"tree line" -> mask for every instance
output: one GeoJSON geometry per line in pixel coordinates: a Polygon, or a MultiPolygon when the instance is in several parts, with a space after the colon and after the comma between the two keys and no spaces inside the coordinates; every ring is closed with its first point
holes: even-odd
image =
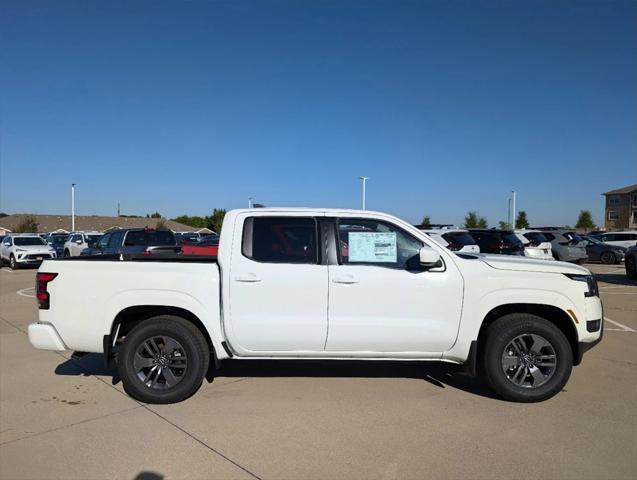
{"type": "MultiPolygon", "coordinates": [[[[464,228],[489,228],[487,218],[479,215],[478,211],[469,211],[464,219],[464,228]]],[[[589,210],[581,210],[574,228],[583,229],[593,229],[597,228],[595,223],[589,210]]],[[[518,212],[515,222],[515,229],[529,229],[530,225],[526,211],[522,210],[518,212]]],[[[430,227],[432,224],[430,216],[425,215],[420,223],[424,227],[430,227]]],[[[499,221],[498,228],[504,230],[511,230],[512,226],[509,222],[499,221]]]]}

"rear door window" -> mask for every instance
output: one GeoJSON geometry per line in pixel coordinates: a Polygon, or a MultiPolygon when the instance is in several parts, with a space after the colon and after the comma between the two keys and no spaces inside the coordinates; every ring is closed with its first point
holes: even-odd
{"type": "Polygon", "coordinates": [[[292,217],[252,217],[245,220],[244,227],[242,253],[246,257],[259,262],[272,263],[312,264],[318,263],[317,238],[317,224],[314,218],[292,217]]]}
{"type": "Polygon", "coordinates": [[[161,230],[133,230],[128,232],[125,238],[125,246],[142,246],[146,247],[151,246],[165,246],[176,245],[175,235],[171,231],[161,230]]]}

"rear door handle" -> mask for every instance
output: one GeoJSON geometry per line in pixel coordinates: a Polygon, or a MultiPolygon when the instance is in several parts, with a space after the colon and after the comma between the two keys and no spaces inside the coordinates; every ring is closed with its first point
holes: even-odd
{"type": "Polygon", "coordinates": [[[262,281],[261,280],[261,279],[257,277],[257,275],[253,273],[247,273],[242,275],[238,275],[234,277],[234,280],[238,282],[250,283],[254,283],[262,281]]]}
{"type": "Polygon", "coordinates": [[[333,283],[348,284],[355,284],[360,282],[359,278],[356,276],[352,274],[346,274],[346,275],[335,277],[332,280],[333,283]]]}

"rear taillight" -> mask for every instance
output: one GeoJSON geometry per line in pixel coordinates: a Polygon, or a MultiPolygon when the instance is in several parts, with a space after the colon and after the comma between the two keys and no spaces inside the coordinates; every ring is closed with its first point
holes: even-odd
{"type": "Polygon", "coordinates": [[[49,309],[50,303],[50,296],[47,290],[48,283],[55,279],[58,274],[56,273],[52,273],[38,272],[36,278],[36,297],[38,301],[39,309],[49,309]]]}

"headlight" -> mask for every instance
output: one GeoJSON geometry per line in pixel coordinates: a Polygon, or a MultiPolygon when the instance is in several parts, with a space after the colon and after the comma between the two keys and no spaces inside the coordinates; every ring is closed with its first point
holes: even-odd
{"type": "Polygon", "coordinates": [[[23,249],[17,248],[14,250],[17,252],[24,252],[27,250],[23,249]]]}
{"type": "Polygon", "coordinates": [[[571,274],[563,274],[572,280],[584,282],[588,285],[588,291],[585,293],[585,297],[590,297],[599,296],[598,283],[593,275],[571,274]]]}

